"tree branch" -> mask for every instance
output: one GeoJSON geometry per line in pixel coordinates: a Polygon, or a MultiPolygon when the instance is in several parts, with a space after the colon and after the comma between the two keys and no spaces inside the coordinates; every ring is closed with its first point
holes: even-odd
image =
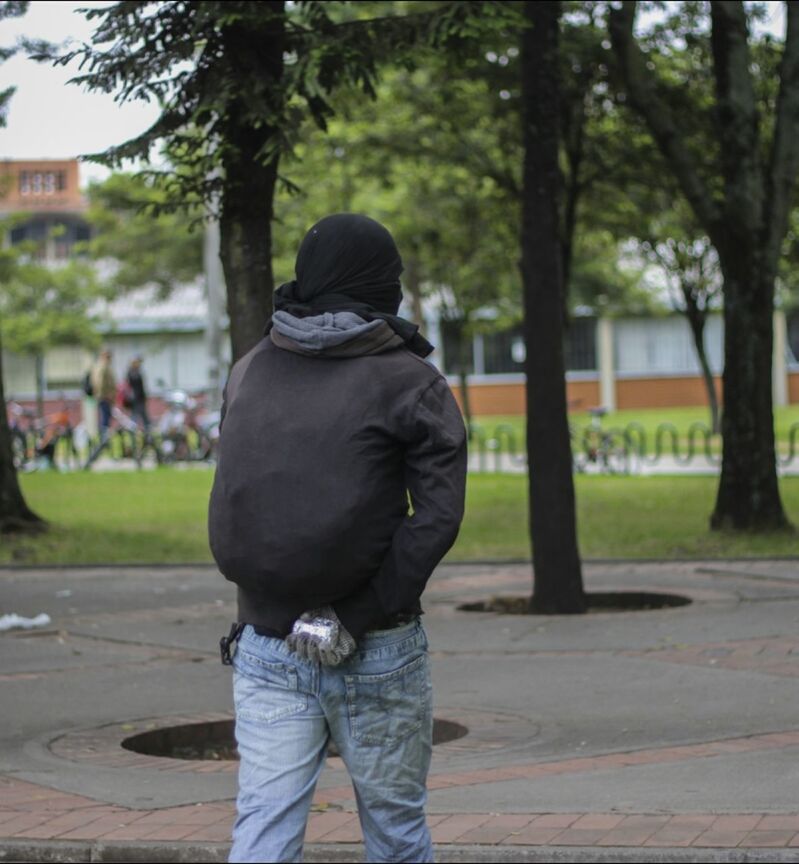
{"type": "Polygon", "coordinates": [[[796,3],[787,2],[787,21],[786,40],[780,67],[780,88],[777,101],[775,129],[766,181],[768,209],[766,215],[766,266],[776,269],[779,259],[783,239],[787,231],[790,210],[799,164],[799,8],[796,3]]]}
{"type": "Polygon", "coordinates": [[[646,57],[636,43],[633,32],[637,3],[633,0],[625,0],[620,7],[610,9],[609,28],[611,39],[631,106],[644,118],[659,149],[672,168],[682,191],[699,220],[717,247],[725,239],[719,207],[714,200],[708,187],[699,175],[695,161],[679,134],[679,124],[670,107],[657,93],[655,75],[647,66],[646,57]]]}

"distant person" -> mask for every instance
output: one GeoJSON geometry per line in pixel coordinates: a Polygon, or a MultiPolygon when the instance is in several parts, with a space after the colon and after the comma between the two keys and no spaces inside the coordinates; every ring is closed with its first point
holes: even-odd
{"type": "Polygon", "coordinates": [[[424,810],[432,741],[432,697],[426,635],[420,620],[420,598],[429,576],[455,540],[463,514],[466,471],[466,434],[461,414],[443,375],[424,359],[433,349],[412,323],[399,317],[401,258],[390,232],[367,216],[339,214],[322,219],[305,235],[296,260],[296,280],[279,288],[267,335],[233,367],[225,389],[217,468],[209,509],[210,546],[222,574],[238,585],[238,620],[222,643],[223,662],[233,662],[236,732],[240,761],[237,812],[230,862],[300,861],[309,809],[331,738],[353,779],[368,861],[430,862],[433,852],[424,810]]]}
{"type": "Polygon", "coordinates": [[[111,350],[106,348],[101,351],[97,361],[92,368],[91,377],[93,395],[97,402],[98,414],[98,427],[101,440],[108,439],[112,415],[112,411],[117,391],[116,377],[111,364],[112,356],[111,350]]]}
{"type": "Polygon", "coordinates": [[[129,403],[125,407],[129,409],[134,420],[141,425],[145,432],[149,431],[150,422],[147,410],[147,395],[142,368],[143,356],[137,355],[130,362],[126,376],[127,392],[129,403]]]}
{"type": "Polygon", "coordinates": [[[98,359],[92,368],[90,375],[92,394],[97,403],[98,423],[98,442],[92,450],[84,467],[88,469],[108,444],[110,439],[110,428],[113,408],[117,393],[117,381],[111,364],[112,354],[111,349],[105,348],[100,352],[98,359]]]}

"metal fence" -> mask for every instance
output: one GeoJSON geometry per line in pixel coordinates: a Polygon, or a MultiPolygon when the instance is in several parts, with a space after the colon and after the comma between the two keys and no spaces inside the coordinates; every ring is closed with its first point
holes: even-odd
{"type": "MultiPolygon", "coordinates": [[[[684,433],[672,423],[660,423],[652,434],[639,422],[632,422],[623,427],[604,427],[594,422],[582,427],[570,426],[573,470],[578,473],[599,473],[626,474],[668,472],[686,473],[718,470],[721,464],[722,438],[702,422],[692,423],[684,433]]],[[[514,427],[507,424],[497,425],[491,433],[478,423],[470,427],[470,470],[478,472],[521,473],[527,470],[526,444],[514,427]]],[[[776,456],[779,469],[799,470],[799,421],[789,428],[787,443],[779,443],[776,456]]]]}

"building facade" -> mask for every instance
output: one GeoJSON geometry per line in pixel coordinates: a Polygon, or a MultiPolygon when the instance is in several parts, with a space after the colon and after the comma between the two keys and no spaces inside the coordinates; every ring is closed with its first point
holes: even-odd
{"type": "MultiPolygon", "coordinates": [[[[600,405],[613,409],[706,405],[707,399],[688,323],[677,313],[658,317],[574,318],[564,340],[568,400],[572,411],[600,405]]],[[[146,377],[151,393],[180,388],[196,393],[207,389],[214,367],[208,335],[208,306],[204,281],[176,287],[168,299],[160,299],[154,287],[144,287],[97,308],[104,343],[112,350],[115,373],[121,378],[133,356],[143,356],[146,377]]],[[[0,215],[25,214],[12,229],[10,242],[34,241],[40,260],[55,264],[74,253],[77,244],[90,238],[85,199],[80,190],[78,160],[0,161],[0,215]]],[[[427,335],[438,347],[430,359],[447,374],[455,392],[460,399],[459,356],[465,360],[471,407],[475,415],[516,415],[525,413],[524,342],[520,326],[472,335],[463,352],[450,325],[432,315],[426,325],[427,335]]],[[[49,350],[42,364],[46,401],[79,404],[82,398],[81,382],[94,357],[80,346],[61,346],[49,350]]],[[[775,313],[774,394],[776,405],[799,404],[799,309],[787,314],[775,313]]],[[[36,360],[3,351],[3,373],[6,398],[25,404],[36,398],[36,360]]],[[[706,350],[719,387],[723,360],[723,320],[719,313],[709,315],[705,335],[706,350]]],[[[222,381],[229,365],[229,342],[223,339],[227,354],[222,357],[222,381]]]]}

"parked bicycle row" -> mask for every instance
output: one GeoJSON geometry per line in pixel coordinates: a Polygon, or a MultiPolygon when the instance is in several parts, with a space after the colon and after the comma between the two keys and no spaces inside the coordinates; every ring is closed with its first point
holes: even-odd
{"type": "Polygon", "coordinates": [[[219,431],[219,411],[209,409],[202,394],[193,395],[183,390],[169,390],[159,396],[165,408],[156,421],[151,423],[147,414],[137,416],[116,404],[110,405],[107,425],[93,436],[84,421],[73,423],[65,401],[56,412],[40,418],[35,411],[11,400],[8,404],[9,421],[14,461],[18,470],[29,471],[51,468],[62,470],[90,469],[102,456],[116,461],[131,460],[140,466],[149,460],[158,464],[185,462],[214,461],[219,431]]]}

